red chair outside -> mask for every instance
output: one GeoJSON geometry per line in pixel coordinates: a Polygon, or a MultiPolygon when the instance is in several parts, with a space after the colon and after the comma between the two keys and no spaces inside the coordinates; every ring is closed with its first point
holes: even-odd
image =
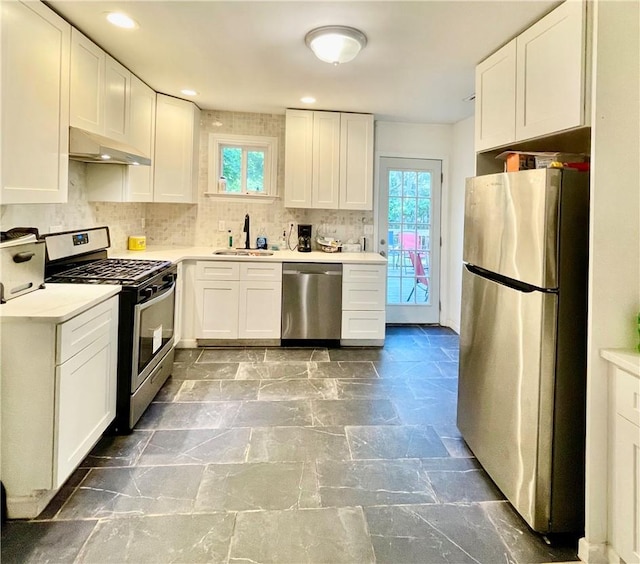
{"type": "Polygon", "coordinates": [[[416,284],[407,298],[407,303],[411,298],[416,288],[419,287],[425,292],[424,301],[427,301],[429,293],[429,279],[425,271],[420,253],[413,251],[408,251],[409,258],[413,266],[416,278],[416,284]]]}
{"type": "Polygon", "coordinates": [[[402,258],[402,262],[406,272],[409,266],[411,266],[410,258],[408,254],[410,252],[415,252],[417,249],[417,237],[416,233],[412,232],[402,232],[400,235],[400,254],[402,258]],[[410,262],[405,262],[408,258],[410,262]]]}

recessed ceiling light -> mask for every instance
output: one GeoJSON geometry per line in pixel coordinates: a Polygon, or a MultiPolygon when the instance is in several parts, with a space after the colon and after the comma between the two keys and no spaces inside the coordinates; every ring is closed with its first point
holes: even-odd
{"type": "Polygon", "coordinates": [[[190,96],[195,96],[199,93],[197,91],[190,89],[184,89],[180,91],[183,95],[190,96]]]}
{"type": "Polygon", "coordinates": [[[101,157],[102,160],[110,160],[111,158],[111,156],[107,154],[102,154],[101,157]]]}
{"type": "Polygon", "coordinates": [[[125,14],[120,12],[109,12],[106,17],[109,22],[115,26],[127,29],[134,29],[139,27],[137,22],[125,14]]]}
{"type": "Polygon", "coordinates": [[[316,99],[313,97],[309,96],[305,96],[300,99],[301,102],[307,104],[312,104],[316,102],[316,99]]]}

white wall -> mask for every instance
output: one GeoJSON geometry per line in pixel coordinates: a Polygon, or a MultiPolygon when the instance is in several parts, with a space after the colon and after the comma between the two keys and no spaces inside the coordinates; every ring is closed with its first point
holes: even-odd
{"type": "Polygon", "coordinates": [[[441,160],[444,179],[442,186],[441,215],[441,231],[443,243],[441,251],[441,297],[442,307],[440,323],[459,331],[461,279],[462,229],[464,194],[464,177],[474,175],[475,157],[473,144],[474,140],[474,118],[470,117],[454,125],[444,124],[418,124],[377,121],[375,143],[376,150],[375,195],[375,209],[377,209],[377,197],[379,193],[379,160],[383,157],[397,157],[441,160]]]}
{"type": "Polygon", "coordinates": [[[461,308],[462,264],[465,180],[475,175],[474,131],[475,122],[473,116],[454,124],[453,129],[450,194],[449,201],[449,248],[448,259],[449,281],[447,305],[446,311],[448,318],[442,323],[459,332],[461,308]]]}
{"type": "Polygon", "coordinates": [[[593,72],[591,205],[587,391],[586,523],[585,536],[580,547],[580,558],[591,562],[606,561],[605,545],[607,538],[607,365],[600,357],[601,348],[618,347],[632,348],[637,345],[636,315],[640,310],[640,10],[639,2],[613,2],[600,0],[594,3],[594,63],[593,72]]]}

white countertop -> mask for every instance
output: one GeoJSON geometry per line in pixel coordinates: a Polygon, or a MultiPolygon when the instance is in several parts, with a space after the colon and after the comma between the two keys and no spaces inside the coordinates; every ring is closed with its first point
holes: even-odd
{"type": "Polygon", "coordinates": [[[45,288],[31,292],[0,305],[0,322],[25,321],[25,320],[58,323],[64,322],[119,293],[121,288],[116,285],[65,284],[47,283],[45,288]]]}
{"type": "Polygon", "coordinates": [[[602,357],[618,367],[626,371],[639,378],[640,378],[640,352],[632,349],[602,349],[600,352],[602,357]]]}
{"type": "Polygon", "coordinates": [[[210,247],[149,247],[143,251],[117,251],[109,252],[109,258],[134,258],[150,260],[170,260],[175,263],[185,260],[249,261],[282,262],[313,262],[355,264],[386,264],[386,259],[377,253],[370,252],[350,253],[328,253],[317,251],[306,253],[294,251],[273,251],[274,255],[268,256],[216,255],[212,254],[218,248],[210,247]]]}

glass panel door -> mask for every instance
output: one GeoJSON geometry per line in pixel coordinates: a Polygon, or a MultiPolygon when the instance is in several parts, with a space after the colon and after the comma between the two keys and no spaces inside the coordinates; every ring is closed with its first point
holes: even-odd
{"type": "Polygon", "coordinates": [[[441,161],[419,159],[381,158],[380,201],[378,223],[378,232],[383,234],[380,239],[380,249],[388,256],[387,275],[387,321],[391,323],[439,323],[439,264],[441,161]]]}

